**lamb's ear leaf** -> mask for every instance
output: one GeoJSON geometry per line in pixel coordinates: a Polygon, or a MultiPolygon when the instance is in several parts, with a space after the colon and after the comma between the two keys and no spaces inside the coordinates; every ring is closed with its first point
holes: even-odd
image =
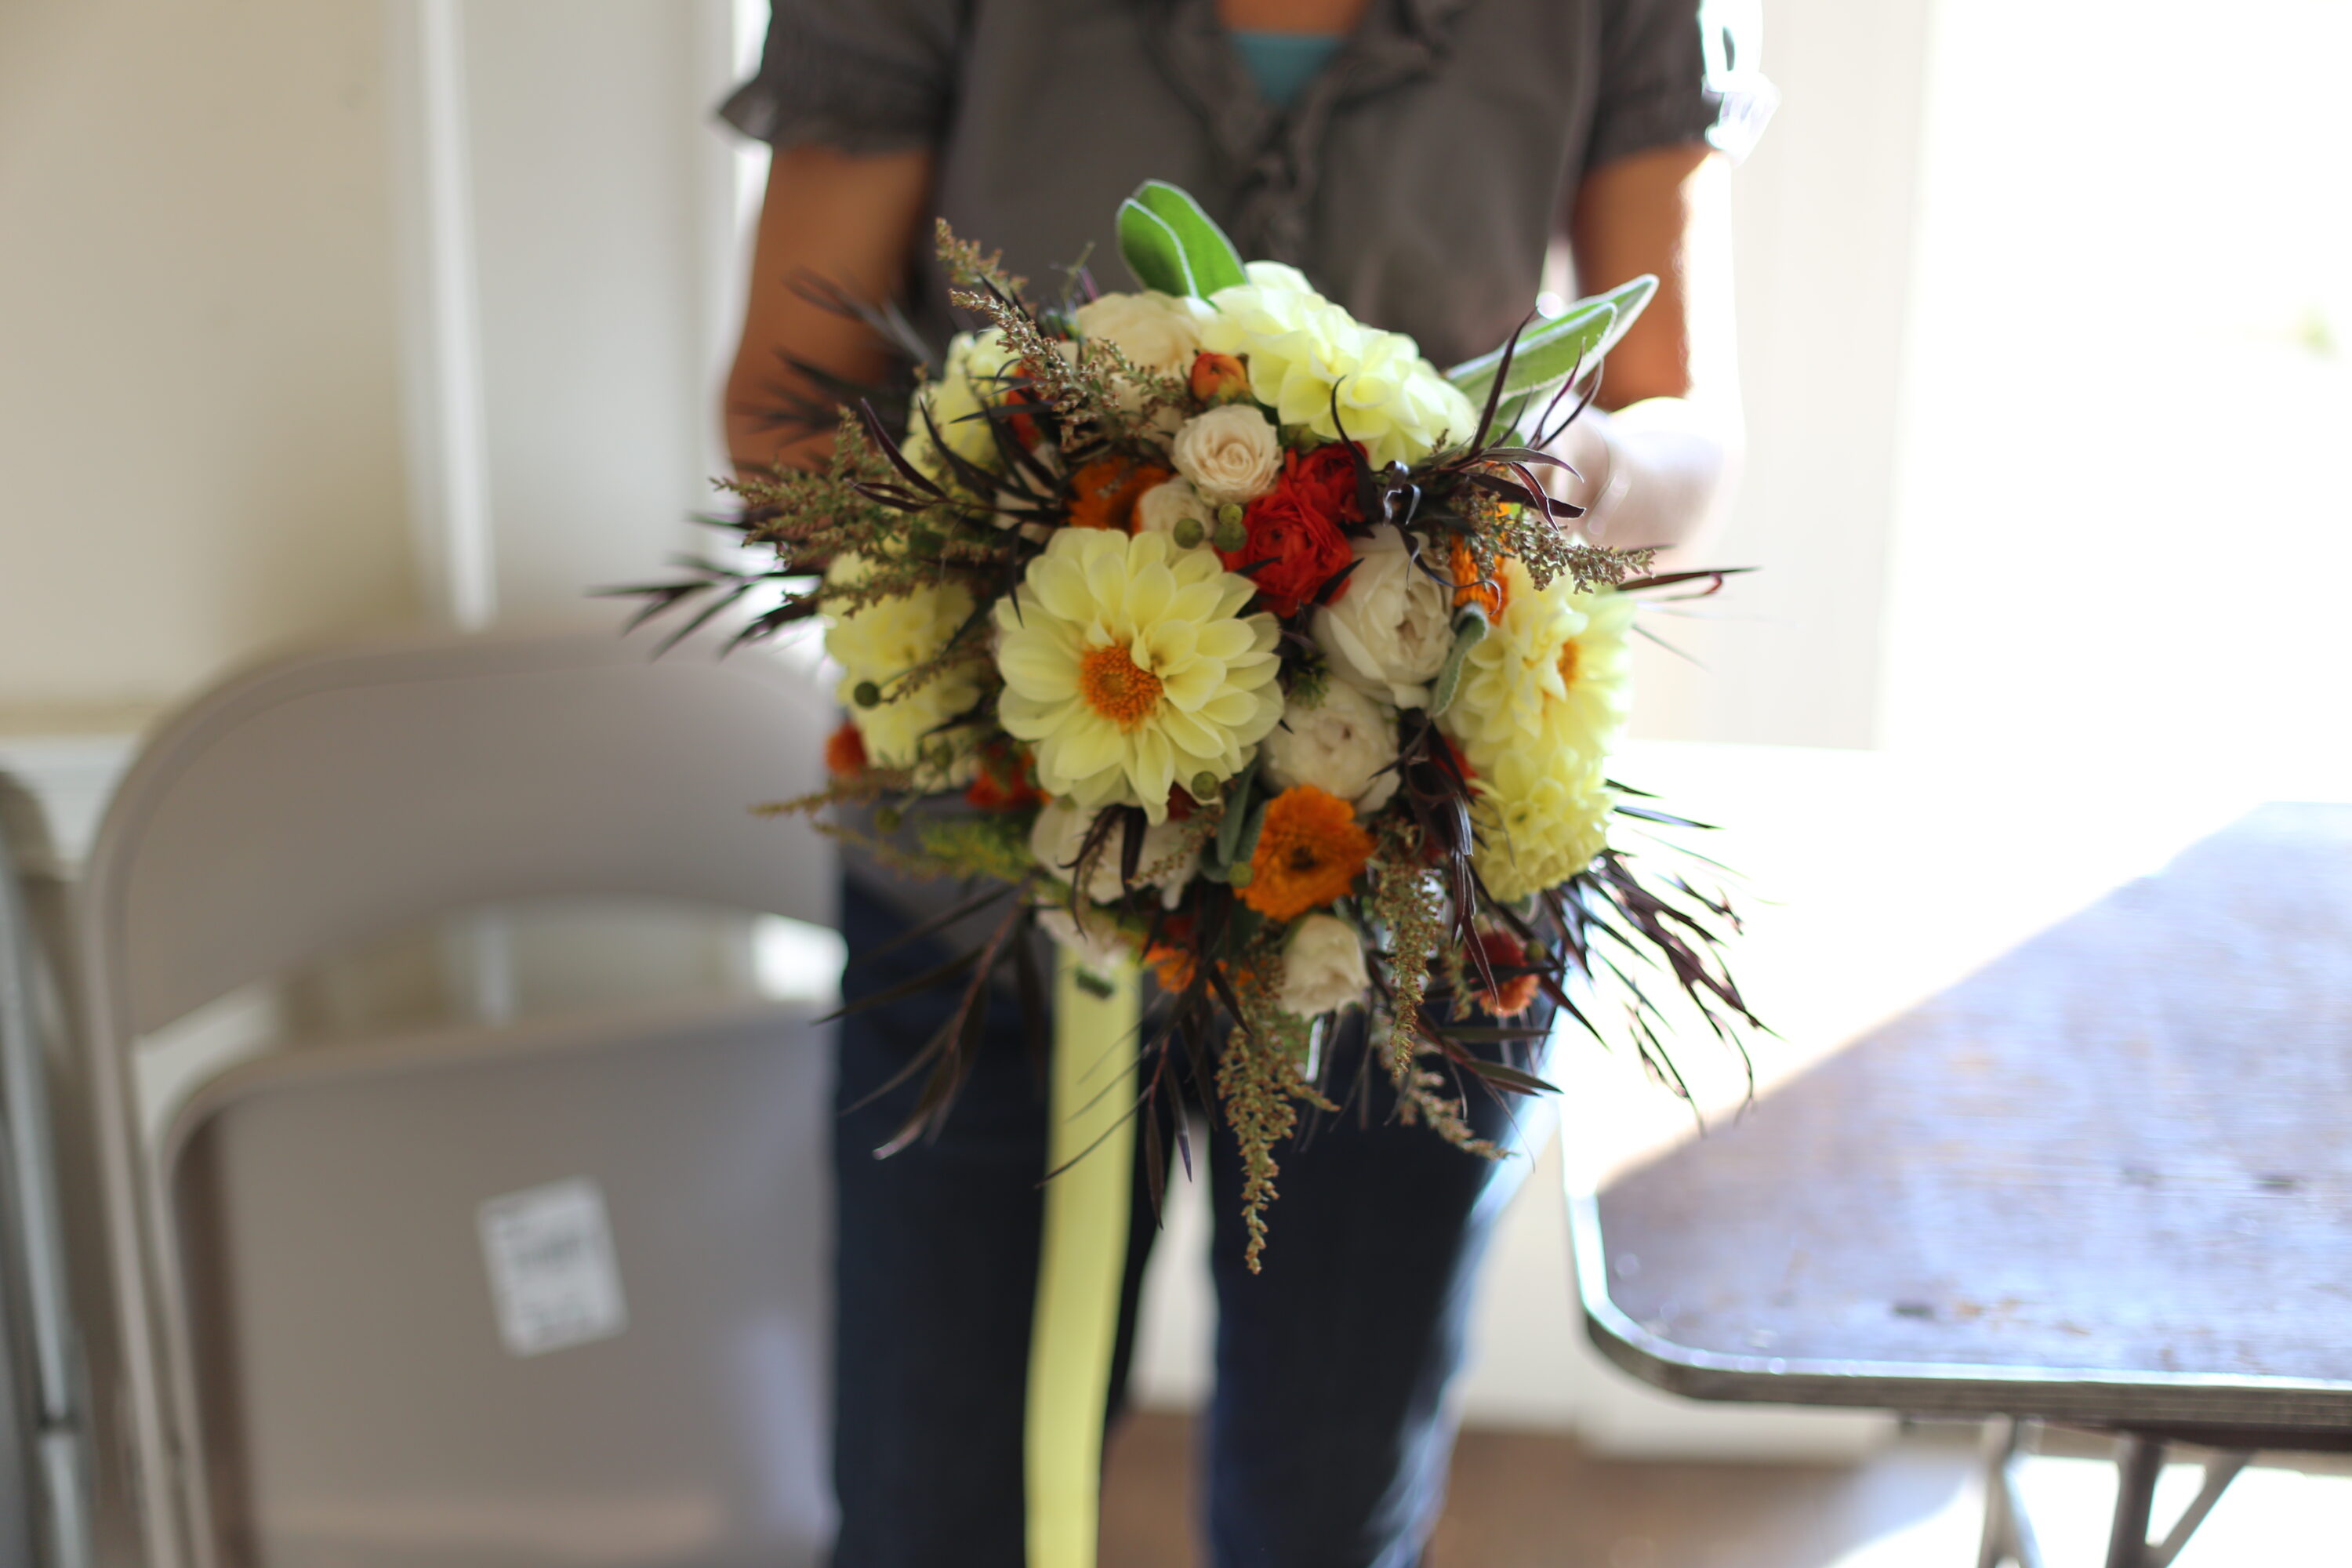
{"type": "Polygon", "coordinates": [[[1118,216],[1118,237],[1122,257],[1142,288],[1181,297],[1195,292],[1178,233],[1161,217],[1132,197],[1121,204],[1118,216]]]}
{"type": "Polygon", "coordinates": [[[1223,289],[1245,283],[1248,279],[1240,255],[1229,237],[1192,195],[1178,186],[1159,181],[1146,181],[1130,199],[1148,209],[1175,234],[1194,294],[1204,299],[1223,289]]]}
{"type": "MultiPolygon", "coordinates": [[[[1654,293],[1658,279],[1645,273],[1607,292],[1575,301],[1563,313],[1519,337],[1503,389],[1504,397],[1543,393],[1555,387],[1582,366],[1591,365],[1618,342],[1654,293]]],[[[1501,347],[1447,370],[1446,377],[1475,404],[1486,399],[1505,354],[1501,347]]]]}

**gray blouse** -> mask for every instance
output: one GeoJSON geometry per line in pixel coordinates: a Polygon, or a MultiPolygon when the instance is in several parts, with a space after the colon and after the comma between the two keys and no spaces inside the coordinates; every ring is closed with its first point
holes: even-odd
{"type": "MultiPolygon", "coordinates": [[[[1704,42],[1698,0],[1373,0],[1360,27],[1287,111],[1267,103],[1207,0],[777,0],[760,70],[721,110],[732,125],[780,147],[815,142],[863,153],[929,146],[939,153],[935,210],[1048,293],[1061,266],[1086,258],[1103,288],[1131,287],[1114,244],[1117,204],[1147,177],[1189,189],[1232,234],[1244,256],[1291,261],[1361,321],[1411,334],[1441,366],[1496,346],[1532,308],[1546,253],[1585,170],[1650,148],[1708,139],[1726,117],[1720,69],[1728,43],[1711,24],[1704,42]]],[[[936,347],[954,329],[926,237],[917,259],[916,323],[936,347]]]]}

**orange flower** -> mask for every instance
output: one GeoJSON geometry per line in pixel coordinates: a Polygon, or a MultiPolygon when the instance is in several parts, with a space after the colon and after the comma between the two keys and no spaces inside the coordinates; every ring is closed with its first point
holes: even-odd
{"type": "Polygon", "coordinates": [[[1495,990],[1476,989],[1470,999],[1484,1011],[1498,1018],[1513,1017],[1527,1010],[1536,999],[1540,990],[1539,977],[1532,973],[1517,973],[1528,967],[1526,950],[1515,937],[1499,930],[1483,930],[1476,939],[1496,982],[1495,990]]]}
{"type": "Polygon", "coordinates": [[[862,737],[852,723],[845,721],[826,740],[824,751],[824,762],[829,774],[835,777],[846,776],[866,771],[868,762],[862,737]]]}
{"type": "Polygon", "coordinates": [[[977,760],[977,773],[964,793],[967,803],[985,810],[1015,810],[1043,804],[1048,797],[1033,784],[1030,757],[1018,747],[1003,744],[987,746],[977,760]]]}
{"type": "Polygon", "coordinates": [[[1136,502],[1143,493],[1171,477],[1171,469],[1129,458],[1105,458],[1079,468],[1070,478],[1072,496],[1069,526],[1132,532],[1132,516],[1136,502]]]}
{"type": "Polygon", "coordinates": [[[1452,544],[1450,563],[1451,576],[1457,587],[1452,603],[1457,607],[1475,603],[1481,606],[1490,622],[1499,618],[1507,604],[1507,591],[1498,574],[1493,581],[1483,581],[1474,555],[1458,539],[1452,544]]]}
{"type": "Polygon", "coordinates": [[[1232,355],[1203,352],[1196,356],[1190,372],[1189,381],[1191,393],[1200,403],[1208,404],[1230,401],[1248,394],[1248,373],[1242,361],[1232,355]]]}
{"type": "MultiPolygon", "coordinates": [[[[1018,443],[1024,447],[1034,447],[1042,437],[1034,419],[1025,414],[1014,414],[1008,422],[1011,432],[1018,443]]],[[[1014,386],[1006,392],[1003,402],[1009,406],[1036,405],[1037,400],[1026,386],[1014,386]]],[[[1021,368],[1024,374],[1032,374],[1025,363],[1021,368]]]]}
{"type": "Polygon", "coordinates": [[[1288,921],[1344,895],[1370,856],[1373,845],[1370,835],[1356,823],[1352,804],[1309,784],[1285,790],[1267,805],[1260,836],[1251,861],[1251,879],[1238,892],[1245,905],[1271,918],[1288,921]]]}
{"type": "Polygon", "coordinates": [[[1153,968],[1160,987],[1170,994],[1181,993],[1190,986],[1195,975],[1195,953],[1188,943],[1194,925],[1190,916],[1177,916],[1164,922],[1163,939],[1148,946],[1143,961],[1153,968]]]}

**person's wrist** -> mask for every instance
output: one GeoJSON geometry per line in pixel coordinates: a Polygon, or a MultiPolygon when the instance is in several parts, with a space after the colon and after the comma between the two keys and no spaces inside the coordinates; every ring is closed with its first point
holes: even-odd
{"type": "Polygon", "coordinates": [[[1571,423],[1552,449],[1576,474],[1565,498],[1585,510],[1576,525],[1588,542],[1598,543],[1611,508],[1621,502],[1631,483],[1630,468],[1612,430],[1610,416],[1600,410],[1589,407],[1571,423]]]}
{"type": "Polygon", "coordinates": [[[1580,526],[1588,542],[1601,544],[1609,531],[1610,521],[1621,511],[1633,488],[1633,466],[1625,459],[1622,445],[1605,415],[1596,424],[1595,432],[1600,454],[1595,487],[1580,526]]]}

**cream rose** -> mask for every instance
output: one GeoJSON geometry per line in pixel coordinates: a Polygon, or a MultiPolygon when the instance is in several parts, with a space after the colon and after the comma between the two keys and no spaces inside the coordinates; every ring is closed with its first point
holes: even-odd
{"type": "Polygon", "coordinates": [[[1178,470],[1212,503],[1247,503],[1271,489],[1280,470],[1281,454],[1276,431],[1257,408],[1244,403],[1215,408],[1186,422],[1175,436],[1171,455],[1178,470]]]}
{"type": "Polygon", "coordinates": [[[1137,368],[1181,378],[1188,374],[1200,348],[1200,316],[1206,309],[1195,302],[1152,291],[1105,294],[1074,311],[1075,325],[1083,340],[1114,343],[1137,368]]]}
{"type": "Polygon", "coordinates": [[[1133,961],[1137,955],[1135,947],[1125,940],[1108,913],[1093,912],[1082,928],[1067,908],[1051,905],[1036,910],[1035,922],[1057,945],[1070,952],[1082,966],[1108,978],[1123,963],[1133,961]]]}
{"type": "Polygon", "coordinates": [[[1360,1002],[1370,983],[1360,937],[1354,928],[1336,916],[1316,912],[1299,920],[1285,948],[1283,979],[1276,1003],[1282,1010],[1301,1017],[1314,1017],[1360,1002]]]}
{"type": "Polygon", "coordinates": [[[1194,543],[1204,542],[1216,526],[1213,507],[1188,480],[1174,477],[1147,490],[1139,500],[1135,510],[1135,531],[1174,535],[1179,522],[1191,519],[1202,528],[1202,538],[1194,543]]]}
{"type": "Polygon", "coordinates": [[[1354,552],[1362,562],[1349,579],[1346,594],[1335,604],[1317,610],[1312,624],[1313,636],[1340,678],[1402,708],[1423,707],[1429,701],[1429,685],[1442,669],[1453,640],[1451,590],[1415,567],[1396,528],[1382,525],[1367,540],[1354,542],[1354,552]]]}
{"type": "Polygon", "coordinates": [[[1393,714],[1382,702],[1343,682],[1329,681],[1318,704],[1305,708],[1294,699],[1286,704],[1282,721],[1264,742],[1265,772],[1278,790],[1308,784],[1353,803],[1360,815],[1370,815],[1389,802],[1398,785],[1396,726],[1393,714]]]}
{"type": "MultiPolygon", "coordinates": [[[[1056,799],[1041,810],[1029,837],[1032,854],[1047,872],[1067,882],[1097,813],[1082,809],[1069,799],[1056,799]]],[[[1197,843],[1179,858],[1186,831],[1179,825],[1171,822],[1146,827],[1139,867],[1139,885],[1158,887],[1164,907],[1173,908],[1199,866],[1200,850],[1197,843]]],[[[1092,866],[1087,894],[1091,901],[1107,902],[1121,897],[1120,845],[1116,832],[1092,866]]]]}

